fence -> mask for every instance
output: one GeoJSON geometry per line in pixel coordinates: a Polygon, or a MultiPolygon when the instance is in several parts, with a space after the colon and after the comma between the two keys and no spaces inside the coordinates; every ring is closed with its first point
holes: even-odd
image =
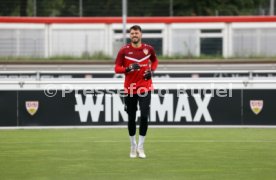
{"type": "MultiPolygon", "coordinates": [[[[249,1],[243,0],[240,2],[232,2],[224,3],[220,1],[214,2],[210,0],[202,1],[192,1],[170,0],[161,0],[157,1],[151,0],[146,0],[134,1],[126,0],[127,8],[129,16],[199,16],[215,15],[217,16],[226,15],[263,15],[274,14],[274,0],[267,0],[265,1],[261,0],[249,1]]],[[[66,16],[68,17],[81,16],[85,17],[98,16],[121,16],[123,0],[114,1],[110,0],[93,1],[85,0],[30,0],[26,1],[10,0],[1,0],[0,6],[1,10],[0,15],[3,16],[43,16],[54,17],[52,16],[62,17],[66,16]]]]}
{"type": "MultiPolygon", "coordinates": [[[[235,57],[269,57],[276,56],[275,45],[276,47],[276,17],[258,17],[251,16],[247,17],[150,17],[132,17],[128,18],[127,28],[134,24],[140,24],[143,29],[143,41],[150,44],[155,48],[158,55],[169,56],[174,57],[178,56],[183,57],[216,56],[221,56],[226,58],[235,57]]],[[[121,18],[104,17],[96,18],[32,18],[0,17],[0,56],[5,57],[10,56],[45,57],[62,56],[87,57],[100,54],[115,57],[119,49],[122,45],[122,29],[121,18]]]]}

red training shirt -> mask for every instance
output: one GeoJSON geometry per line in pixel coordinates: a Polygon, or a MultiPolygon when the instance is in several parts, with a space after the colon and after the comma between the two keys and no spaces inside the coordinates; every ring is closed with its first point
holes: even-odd
{"type": "Polygon", "coordinates": [[[147,44],[142,43],[142,45],[138,48],[134,47],[130,44],[128,44],[122,47],[118,53],[115,64],[115,72],[118,73],[124,73],[125,75],[125,83],[124,81],[125,92],[129,94],[134,94],[141,93],[153,90],[152,81],[152,79],[146,80],[144,78],[144,74],[146,70],[148,70],[155,71],[157,67],[158,63],[158,61],[154,50],[153,47],[147,44]],[[140,70],[131,71],[127,73],[125,72],[126,68],[132,64],[137,62],[140,66],[140,70]]]}

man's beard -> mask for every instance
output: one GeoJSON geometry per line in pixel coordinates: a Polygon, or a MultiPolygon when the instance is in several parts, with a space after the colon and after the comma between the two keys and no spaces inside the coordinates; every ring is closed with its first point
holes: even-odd
{"type": "Polygon", "coordinates": [[[134,37],[132,40],[132,43],[137,44],[141,41],[140,40],[139,38],[134,38],[138,40],[135,41],[134,39],[133,41],[134,37]]]}

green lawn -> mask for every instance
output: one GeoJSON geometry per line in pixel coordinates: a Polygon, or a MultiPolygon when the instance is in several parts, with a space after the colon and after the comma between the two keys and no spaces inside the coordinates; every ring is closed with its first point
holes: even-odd
{"type": "Polygon", "coordinates": [[[233,179],[250,180],[259,179],[264,180],[271,179],[276,179],[276,129],[188,129],[184,128],[174,129],[157,129],[150,128],[147,136],[145,147],[147,159],[129,159],[129,140],[126,127],[123,129],[55,129],[33,130],[0,130],[0,179],[37,179],[59,179],[116,179],[120,180],[145,179],[162,179],[166,180],[177,179],[208,179],[212,180],[216,179],[221,180],[233,179]]]}

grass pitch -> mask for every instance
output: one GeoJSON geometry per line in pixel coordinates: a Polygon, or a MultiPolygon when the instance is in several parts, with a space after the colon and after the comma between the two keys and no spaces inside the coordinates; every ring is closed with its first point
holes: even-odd
{"type": "Polygon", "coordinates": [[[249,180],[260,179],[264,180],[271,179],[276,179],[276,129],[185,129],[156,129],[150,128],[148,134],[145,145],[146,159],[129,159],[129,140],[126,127],[125,129],[54,129],[32,130],[0,130],[0,179],[34,179],[38,180],[57,179],[116,179],[120,180],[127,179],[151,179],[208,179],[212,180],[217,179],[238,179],[249,180]]]}

